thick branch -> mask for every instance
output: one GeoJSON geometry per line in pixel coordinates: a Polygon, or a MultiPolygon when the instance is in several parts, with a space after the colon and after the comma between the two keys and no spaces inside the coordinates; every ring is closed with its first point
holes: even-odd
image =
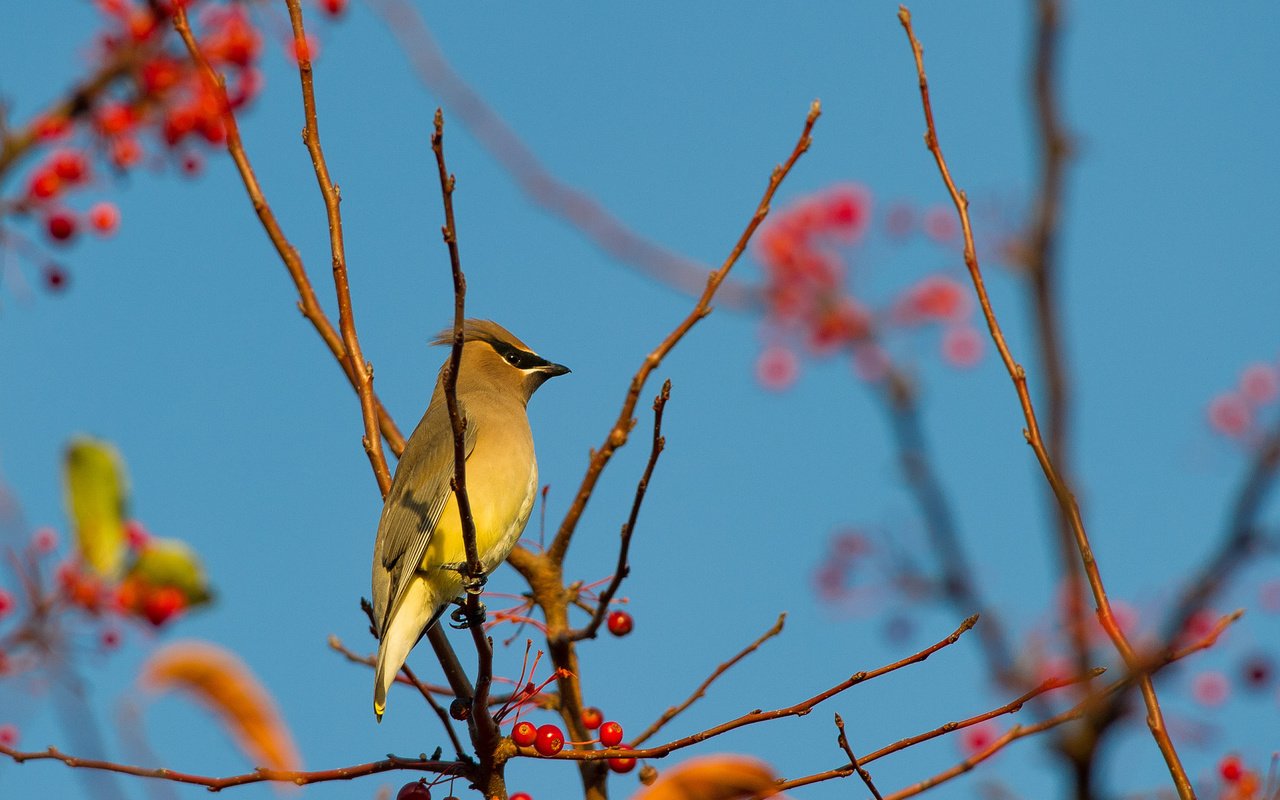
{"type": "MultiPolygon", "coordinates": [[[[1033,450],[1061,508],[1062,513],[1069,521],[1096,606],[1098,620],[1131,671],[1136,668],[1138,659],[1114,615],[1074,496],[1051,458],[1042,438],[1028,389],[1025,371],[1012,355],[994,313],[978,263],[968,211],[968,199],[953,181],[938,141],[923,62],[923,52],[911,26],[910,12],[902,5],[898,14],[914,56],[927,129],[925,140],[959,215],[964,239],[964,258],[992,338],[1015,387],[1026,425],[1024,435],[1033,450]]],[[[1165,760],[1181,799],[1192,800],[1194,791],[1167,731],[1154,687],[1149,676],[1141,676],[1139,681],[1147,711],[1147,722],[1153,737],[1165,760]]]]}

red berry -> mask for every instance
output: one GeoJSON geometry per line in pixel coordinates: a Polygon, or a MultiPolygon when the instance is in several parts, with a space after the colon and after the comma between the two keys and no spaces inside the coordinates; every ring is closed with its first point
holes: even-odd
{"type": "Polygon", "coordinates": [[[1233,783],[1239,780],[1243,774],[1243,768],[1240,759],[1237,755],[1232,754],[1227,756],[1222,759],[1219,765],[1219,771],[1223,779],[1228,782],[1233,783]]]}
{"type": "Polygon", "coordinates": [[[564,735],[558,727],[552,724],[546,724],[537,728],[537,735],[535,743],[535,748],[540,755],[547,756],[553,756],[559,753],[564,747],[564,735]]]}
{"type": "Polygon", "coordinates": [[[1273,669],[1271,661],[1265,654],[1259,653],[1248,658],[1242,666],[1242,676],[1246,689],[1255,691],[1264,690],[1270,685],[1273,675],[1273,669]]]}
{"type": "Polygon", "coordinates": [[[51,167],[58,177],[69,183],[75,183],[84,179],[88,172],[88,162],[83,154],[74,150],[64,150],[56,153],[52,156],[51,167]]]}
{"type": "Polygon", "coordinates": [[[179,62],[164,56],[159,56],[143,64],[141,71],[142,82],[147,93],[152,94],[159,94],[177,85],[182,77],[182,68],[179,62]]]}
{"type": "Polygon", "coordinates": [[[31,198],[37,200],[45,200],[55,196],[62,190],[62,180],[54,170],[48,169],[41,169],[32,176],[28,189],[28,193],[31,198]]]}
{"type": "Polygon", "coordinates": [[[601,743],[607,747],[613,747],[618,745],[622,742],[623,736],[623,728],[620,723],[614,721],[604,722],[599,731],[599,736],[601,743]]]}
{"type": "Polygon", "coordinates": [[[1214,398],[1209,405],[1208,414],[1211,427],[1217,432],[1224,435],[1234,437],[1242,436],[1252,424],[1252,415],[1250,407],[1242,397],[1234,393],[1223,393],[1214,398]]]}
{"type": "Polygon", "coordinates": [[[589,730],[595,730],[599,728],[603,721],[603,715],[600,709],[593,707],[586,707],[581,714],[581,720],[583,725],[589,730]]]}
{"type": "Polygon", "coordinates": [[[997,738],[997,731],[995,725],[989,721],[974,726],[966,728],[960,737],[959,744],[962,751],[966,756],[971,756],[988,748],[997,738]]]}
{"type": "Polygon", "coordinates": [[[141,147],[135,138],[124,136],[112,139],[109,150],[109,158],[117,168],[125,169],[138,163],[142,157],[141,147]]]}
{"type": "Polygon", "coordinates": [[[528,793],[520,792],[509,796],[509,800],[532,800],[531,796],[528,793]]]}
{"type": "Polygon", "coordinates": [[[1230,693],[1230,682],[1221,672],[1211,670],[1200,673],[1192,680],[1192,694],[1194,699],[1201,704],[1208,707],[1214,707],[1219,706],[1226,702],[1230,693]]]}
{"type": "Polygon", "coordinates": [[[58,536],[56,531],[49,527],[43,527],[34,532],[32,539],[32,545],[37,552],[42,553],[48,553],[54,550],[58,544],[58,536]]]}
{"type": "Polygon", "coordinates": [[[71,128],[70,120],[64,116],[57,116],[43,117],[36,124],[36,136],[41,141],[50,141],[60,138],[68,133],[71,128]]]}
{"type": "Polygon", "coordinates": [[[419,780],[405,785],[398,791],[397,800],[430,800],[430,791],[423,778],[419,780]]]}
{"type": "Polygon", "coordinates": [[[49,263],[45,265],[42,272],[42,276],[47,289],[53,292],[58,292],[63,290],[66,286],[68,279],[68,275],[64,269],[56,264],[49,263]]]}
{"type": "Polygon", "coordinates": [[[948,328],[943,337],[942,348],[944,359],[953,366],[961,368],[973,367],[981,360],[983,343],[983,339],[976,329],[966,325],[956,325],[948,328]]]}
{"type": "MultiPolygon", "coordinates": [[[[616,773],[623,774],[630,772],[635,768],[637,762],[635,758],[625,757],[615,757],[607,760],[608,768],[616,773]]],[[[628,745],[620,745],[620,749],[631,749],[628,745]]]]}
{"type": "Polygon", "coordinates": [[[523,747],[533,746],[538,736],[538,729],[528,721],[520,721],[514,727],[511,734],[511,738],[516,745],[523,747]]]}
{"type": "Polygon", "coordinates": [[[149,543],[151,538],[150,534],[142,523],[136,520],[128,520],[125,525],[126,540],[130,548],[134,550],[141,550],[149,543]]]}
{"type": "Polygon", "coordinates": [[[320,0],[320,5],[323,11],[331,16],[339,16],[346,10],[347,4],[347,0],[320,0]]]}
{"type": "Polygon", "coordinates": [[[113,234],[119,226],[120,214],[118,208],[112,203],[104,201],[96,204],[88,211],[88,218],[91,228],[100,235],[105,236],[113,234]]]}
{"type": "Polygon", "coordinates": [[[77,228],[76,218],[68,212],[59,211],[49,215],[46,221],[48,235],[56,241],[63,242],[70,240],[75,235],[77,228]]]}
{"type": "Polygon", "coordinates": [[[616,636],[625,636],[633,631],[633,618],[628,612],[617,610],[610,613],[607,618],[607,625],[609,632],[616,636]]]}
{"type": "Polygon", "coordinates": [[[795,382],[799,372],[799,361],[797,355],[789,348],[779,345],[772,345],[761,352],[756,363],[756,377],[760,384],[769,390],[782,391],[795,382]]]}
{"type": "Polygon", "coordinates": [[[168,621],[182,610],[186,604],[185,598],[178,588],[170,586],[164,586],[156,589],[148,594],[143,602],[143,614],[152,625],[159,627],[168,621]]]}
{"type": "Polygon", "coordinates": [[[107,628],[101,633],[100,640],[103,648],[107,650],[114,650],[120,645],[121,637],[119,630],[112,628],[107,628]]]}
{"type": "Polygon", "coordinates": [[[188,176],[193,176],[198,175],[203,165],[201,158],[196,154],[192,153],[185,156],[181,162],[181,170],[188,176]]]}
{"type": "Polygon", "coordinates": [[[137,117],[132,108],[126,105],[117,103],[102,108],[97,114],[96,121],[99,128],[102,133],[109,136],[119,134],[129,130],[136,124],[137,117]]]}
{"type": "Polygon", "coordinates": [[[16,726],[11,724],[0,725],[0,745],[13,748],[16,744],[18,739],[18,730],[16,726]]]}
{"type": "Polygon", "coordinates": [[[12,594],[6,590],[0,588],[0,617],[2,617],[12,610],[15,604],[12,594]]]}

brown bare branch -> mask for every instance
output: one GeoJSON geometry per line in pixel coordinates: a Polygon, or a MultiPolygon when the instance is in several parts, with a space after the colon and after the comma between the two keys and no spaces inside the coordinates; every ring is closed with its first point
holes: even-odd
{"type": "Polygon", "coordinates": [[[285,771],[260,768],[248,773],[223,777],[215,777],[181,772],[165,768],[148,768],[101,760],[80,758],[66,754],[54,747],[41,751],[23,752],[0,743],[0,753],[19,763],[41,760],[57,760],[69,767],[96,770],[203,786],[213,791],[259,782],[291,783],[299,786],[338,780],[348,780],[372,774],[396,770],[415,770],[448,775],[465,776],[470,766],[463,762],[394,758],[319,771],[285,771]]]}
{"type": "Polygon", "coordinates": [[[866,786],[876,800],[883,800],[882,796],[873,781],[868,771],[860,764],[849,743],[846,732],[844,722],[839,713],[835,713],[834,721],[838,729],[837,743],[850,759],[850,764],[854,767],[866,786]]]}
{"type": "MultiPolygon", "coordinates": [[[[1130,670],[1135,670],[1139,660],[1113,613],[1074,495],[1052,460],[1043,440],[1028,389],[1025,370],[1013,357],[994,313],[978,263],[968,211],[968,199],[953,181],[939,144],[930,101],[922,48],[912,29],[910,13],[905,6],[900,6],[899,17],[908,38],[915,61],[926,124],[925,144],[932,154],[959,216],[964,239],[964,258],[992,338],[1015,387],[1026,425],[1024,436],[1032,448],[1065,516],[1069,521],[1096,606],[1099,621],[1130,670]]],[[[1194,791],[1167,731],[1154,687],[1148,674],[1138,678],[1147,712],[1147,724],[1165,761],[1181,799],[1192,800],[1194,791]]]]}
{"type": "Polygon", "coordinates": [[[487,787],[494,773],[492,757],[499,737],[498,729],[489,708],[488,695],[492,679],[492,642],[484,633],[479,595],[485,580],[484,566],[479,557],[475,524],[467,489],[465,431],[468,422],[461,413],[457,398],[457,382],[461,363],[464,334],[466,280],[461,266],[452,198],[456,183],[455,177],[448,172],[443,149],[443,112],[438,108],[435,114],[431,146],[437,164],[445,219],[441,234],[449,252],[454,290],[454,315],[452,345],[449,359],[443,373],[443,389],[452,429],[454,445],[454,474],[451,482],[458,508],[467,562],[464,571],[465,613],[478,655],[478,666],[470,718],[472,737],[486,774],[482,784],[487,787]]]}
{"type": "Polygon", "coordinates": [[[665,406],[670,397],[671,382],[668,378],[653,403],[654,418],[651,450],[646,466],[638,483],[628,519],[621,529],[618,561],[612,579],[599,597],[590,621],[584,628],[567,632],[568,639],[576,641],[595,637],[608,612],[610,603],[630,570],[628,561],[629,549],[639,512],[657,461],[665,446],[665,439],[661,434],[661,425],[665,406]]]}

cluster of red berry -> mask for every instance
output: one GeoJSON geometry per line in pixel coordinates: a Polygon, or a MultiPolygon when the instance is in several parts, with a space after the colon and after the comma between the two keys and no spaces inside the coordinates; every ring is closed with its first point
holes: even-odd
{"type": "Polygon", "coordinates": [[[1242,370],[1237,387],[1219,394],[1210,401],[1207,410],[1208,424],[1217,433],[1248,445],[1258,440],[1258,418],[1274,408],[1275,402],[1280,395],[1280,366],[1275,363],[1258,362],[1249,365],[1242,370]]]}
{"type": "MultiPolygon", "coordinates": [[[[90,76],[71,96],[31,122],[27,130],[5,141],[7,150],[25,149],[39,156],[27,175],[23,195],[0,205],[0,214],[10,212],[39,219],[45,239],[56,245],[71,243],[84,228],[104,237],[116,232],[121,215],[113,202],[99,201],[81,213],[68,202],[73,193],[92,187],[102,189],[94,170],[94,159],[111,172],[124,173],[146,161],[149,143],[155,143],[153,163],[174,160],[185,175],[199,174],[203,161],[201,148],[220,147],[226,139],[225,114],[245,106],[260,93],[263,82],[259,68],[263,38],[249,13],[248,4],[225,0],[95,0],[103,24],[94,44],[90,76]],[[225,76],[229,111],[200,76],[173,28],[171,18],[179,5],[197,13],[202,51],[215,70],[225,76]]],[[[67,273],[52,260],[42,266],[45,286],[56,291],[66,285],[67,273]]],[[[319,7],[332,17],[344,13],[347,0],[317,0],[319,7]]]]}
{"type": "MultiPolygon", "coordinates": [[[[872,224],[872,193],[857,184],[842,184],[800,199],[773,214],[756,239],[755,252],[765,271],[766,340],[772,342],[760,355],[756,375],[765,387],[784,389],[797,378],[799,365],[798,348],[820,357],[852,351],[855,368],[863,378],[874,382],[884,376],[889,361],[882,342],[886,328],[910,329],[934,322],[943,326],[942,355],[954,366],[971,366],[981,357],[983,338],[969,323],[974,308],[965,285],[942,274],[932,274],[902,292],[880,312],[852,294],[847,286],[849,249],[865,240],[872,224]]],[[[885,218],[885,234],[894,241],[905,240],[916,228],[914,211],[906,205],[893,206],[885,218]]],[[[948,244],[956,237],[955,227],[942,225],[938,215],[930,211],[919,229],[933,243],[948,244]]]]}
{"type": "MultiPolygon", "coordinates": [[[[112,581],[84,568],[76,559],[62,562],[56,573],[61,594],[71,604],[95,616],[107,614],[143,619],[156,627],[163,626],[193,604],[207,599],[174,581],[163,574],[149,574],[147,570],[132,569],[120,580],[112,581]]],[[[132,562],[138,566],[152,561],[150,552],[152,538],[138,521],[130,521],[125,529],[132,562]]]]}

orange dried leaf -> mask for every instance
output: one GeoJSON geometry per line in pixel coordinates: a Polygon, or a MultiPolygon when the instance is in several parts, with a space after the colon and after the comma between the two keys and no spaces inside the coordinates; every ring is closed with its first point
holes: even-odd
{"type": "Polygon", "coordinates": [[[234,741],[255,766],[276,770],[295,770],[300,768],[300,759],[291,735],[279,713],[272,697],[245,665],[232,653],[214,644],[196,641],[174,642],[156,652],[143,666],[139,679],[140,686],[153,694],[179,690],[199,701],[220,717],[234,741]]]}
{"type": "Polygon", "coordinates": [[[764,763],[747,757],[728,755],[715,755],[692,759],[664,772],[654,784],[634,796],[632,800],[737,800],[750,797],[766,797],[775,793],[776,779],[771,769],[764,763]]]}

